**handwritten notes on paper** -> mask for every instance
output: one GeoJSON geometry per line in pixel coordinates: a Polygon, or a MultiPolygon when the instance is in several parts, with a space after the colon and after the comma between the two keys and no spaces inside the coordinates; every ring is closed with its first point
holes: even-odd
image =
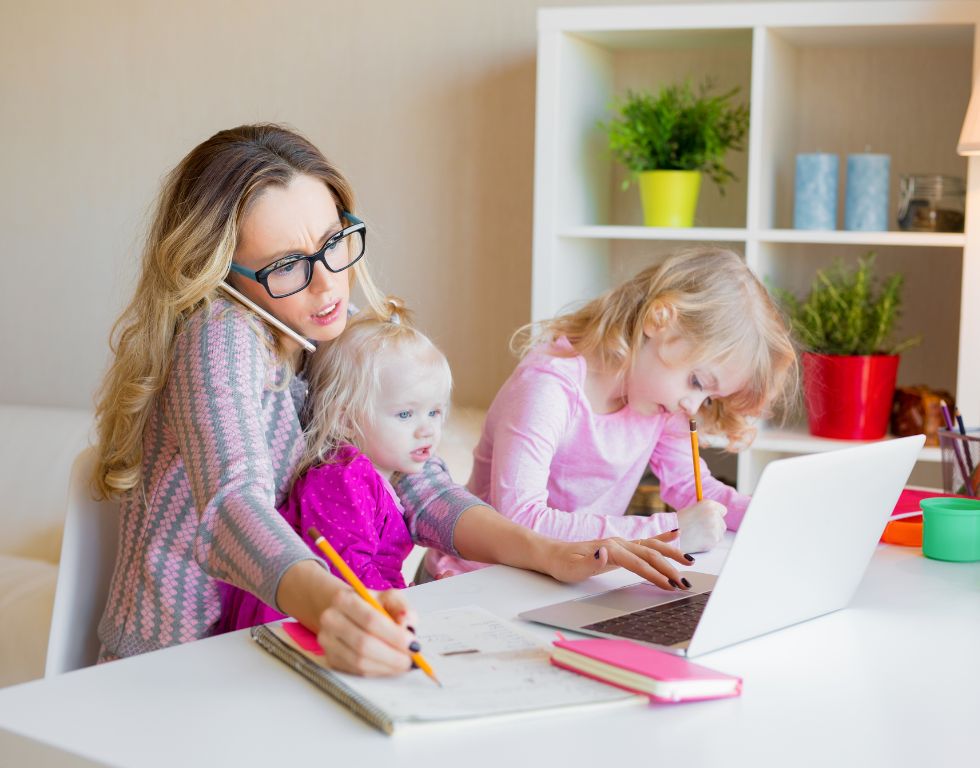
{"type": "Polygon", "coordinates": [[[444,686],[440,688],[417,670],[399,678],[373,679],[338,674],[344,683],[398,718],[421,720],[439,720],[605,702],[635,698],[628,693],[554,667],[549,662],[549,648],[512,625],[477,607],[466,607],[427,614],[423,618],[418,636],[424,653],[444,686]]]}

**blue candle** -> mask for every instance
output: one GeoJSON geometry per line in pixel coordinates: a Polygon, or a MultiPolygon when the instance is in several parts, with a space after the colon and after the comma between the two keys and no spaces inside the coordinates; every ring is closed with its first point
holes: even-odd
{"type": "Polygon", "coordinates": [[[836,230],[837,197],[839,160],[836,154],[824,153],[811,153],[796,155],[795,197],[794,202],[794,227],[798,229],[817,230],[836,230]]]}
{"type": "Polygon", "coordinates": [[[845,229],[864,231],[886,231],[888,227],[888,212],[890,156],[883,154],[866,154],[848,154],[847,167],[845,211],[845,229]]]}

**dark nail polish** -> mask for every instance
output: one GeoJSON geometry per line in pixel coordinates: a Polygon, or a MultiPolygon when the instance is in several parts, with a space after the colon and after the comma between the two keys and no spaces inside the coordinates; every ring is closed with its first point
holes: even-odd
{"type": "Polygon", "coordinates": [[[670,530],[669,533],[674,533],[679,531],[679,528],[677,528],[670,530]]]}
{"type": "Polygon", "coordinates": [[[683,555],[685,559],[692,563],[695,562],[695,558],[690,555],[685,553],[684,555],[683,555]]]}
{"type": "Polygon", "coordinates": [[[415,628],[411,626],[406,626],[406,627],[413,635],[417,634],[415,628]]]}
{"type": "Polygon", "coordinates": [[[687,579],[682,577],[681,580],[682,584],[686,587],[685,588],[689,589],[691,588],[691,584],[687,579]]]}
{"type": "Polygon", "coordinates": [[[416,640],[414,640],[408,645],[409,650],[413,653],[417,653],[420,651],[421,647],[420,643],[416,640]]]}
{"type": "Polygon", "coordinates": [[[419,667],[415,661],[413,660],[411,664],[411,669],[419,669],[419,667]]]}
{"type": "Polygon", "coordinates": [[[680,585],[672,579],[668,579],[668,582],[672,587],[676,589],[680,589],[680,585]]]}
{"type": "Polygon", "coordinates": [[[597,549],[594,554],[594,559],[598,560],[600,557],[600,551],[601,550],[597,549]]]}

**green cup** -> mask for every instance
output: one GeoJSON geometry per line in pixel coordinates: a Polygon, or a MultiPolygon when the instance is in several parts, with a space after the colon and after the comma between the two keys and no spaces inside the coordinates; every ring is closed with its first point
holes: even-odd
{"type": "Polygon", "coordinates": [[[980,561],[980,500],[942,497],[924,499],[919,503],[923,513],[923,536],[922,551],[925,556],[936,560],[963,562],[980,561]]]}

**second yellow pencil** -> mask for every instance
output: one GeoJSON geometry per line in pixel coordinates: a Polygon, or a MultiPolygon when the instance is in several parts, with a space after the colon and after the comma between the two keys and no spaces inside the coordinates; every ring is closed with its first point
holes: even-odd
{"type": "Polygon", "coordinates": [[[699,445],[697,427],[697,423],[695,419],[691,419],[689,423],[690,428],[693,462],[695,483],[696,495],[697,501],[703,501],[703,496],[700,468],[699,445]]]}

